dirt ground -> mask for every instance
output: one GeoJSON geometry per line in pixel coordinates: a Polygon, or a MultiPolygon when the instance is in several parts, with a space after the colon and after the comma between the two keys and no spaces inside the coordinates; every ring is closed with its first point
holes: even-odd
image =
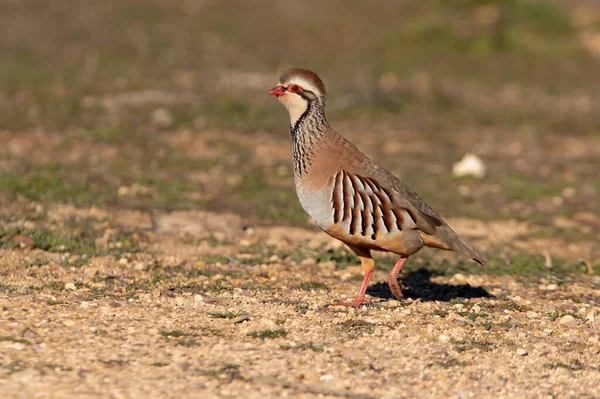
{"type": "Polygon", "coordinates": [[[600,8],[591,1],[375,1],[285,1],[117,0],[0,3],[0,397],[5,398],[289,397],[323,398],[600,398],[600,73],[600,8]],[[396,259],[384,253],[376,256],[377,270],[368,289],[369,305],[355,310],[329,305],[355,296],[363,273],[355,256],[308,221],[294,194],[287,114],[266,92],[288,66],[312,67],[324,78],[329,93],[327,109],[331,125],[370,156],[410,185],[489,261],[484,267],[429,248],[411,257],[402,276],[405,300],[393,299],[385,281],[396,259]],[[469,152],[481,157],[487,168],[484,178],[453,177],[451,166],[469,152]]]}
{"type": "MultiPolygon", "coordinates": [[[[376,272],[369,291],[373,303],[358,310],[327,306],[339,299],[352,298],[359,285],[361,269],[356,263],[340,269],[345,254],[337,243],[314,230],[284,227],[245,228],[239,216],[184,212],[151,216],[140,212],[83,211],[66,205],[49,209],[48,217],[60,222],[73,217],[98,216],[105,232],[115,225],[137,233],[143,250],[95,257],[83,266],[71,266],[73,254],[50,253],[29,247],[22,238],[21,249],[2,249],[0,264],[2,272],[0,367],[4,397],[279,397],[412,398],[416,397],[595,398],[600,380],[600,276],[587,274],[561,279],[534,278],[522,276],[456,273],[442,277],[426,267],[410,268],[404,279],[406,301],[391,299],[384,270],[376,272]],[[317,258],[321,252],[333,254],[328,261],[317,258]],[[300,245],[311,253],[294,254],[300,245]],[[228,231],[219,229],[227,219],[228,231]]],[[[478,221],[449,220],[464,230],[478,221]]],[[[381,256],[378,263],[390,269],[392,258],[381,256]]],[[[483,243],[490,238],[474,237],[475,242],[483,243]]]]}

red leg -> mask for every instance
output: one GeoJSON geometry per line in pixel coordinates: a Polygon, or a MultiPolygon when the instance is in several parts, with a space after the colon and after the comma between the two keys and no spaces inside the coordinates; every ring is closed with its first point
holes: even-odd
{"type": "Polygon", "coordinates": [[[358,294],[353,301],[349,302],[340,301],[331,305],[336,306],[349,306],[357,308],[361,306],[365,301],[365,297],[366,291],[368,287],[369,282],[374,272],[375,268],[374,261],[371,256],[369,250],[364,250],[357,248],[350,247],[359,257],[365,274],[364,275],[358,294]]]}
{"type": "Polygon", "coordinates": [[[403,295],[401,289],[401,285],[398,281],[398,277],[402,270],[404,265],[407,260],[407,257],[401,257],[396,263],[393,268],[389,275],[388,280],[388,284],[391,291],[394,297],[399,300],[403,298],[403,295]]]}
{"type": "Polygon", "coordinates": [[[371,277],[374,272],[374,267],[365,273],[361,285],[360,289],[358,294],[354,300],[350,302],[340,301],[333,304],[333,306],[348,306],[357,308],[361,306],[365,301],[365,296],[368,285],[371,277]]]}

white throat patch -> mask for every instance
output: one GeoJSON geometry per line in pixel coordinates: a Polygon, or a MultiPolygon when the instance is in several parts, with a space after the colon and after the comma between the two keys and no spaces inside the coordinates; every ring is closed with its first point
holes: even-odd
{"type": "MultiPolygon", "coordinates": [[[[283,95],[277,98],[287,109],[289,113],[291,125],[294,126],[298,120],[307,109],[308,107],[308,101],[303,98],[299,95],[288,91],[283,95]]],[[[314,84],[301,77],[297,76],[283,83],[284,84],[278,82],[278,85],[282,85],[287,88],[290,84],[296,84],[303,88],[303,90],[309,90],[319,97],[323,96],[321,92],[314,84]]]]}

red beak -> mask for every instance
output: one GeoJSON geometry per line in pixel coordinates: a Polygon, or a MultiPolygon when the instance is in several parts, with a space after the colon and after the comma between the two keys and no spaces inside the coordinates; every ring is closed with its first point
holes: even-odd
{"type": "Polygon", "coordinates": [[[283,86],[279,85],[270,90],[268,94],[271,95],[273,95],[277,97],[281,96],[285,94],[285,89],[283,86]]]}

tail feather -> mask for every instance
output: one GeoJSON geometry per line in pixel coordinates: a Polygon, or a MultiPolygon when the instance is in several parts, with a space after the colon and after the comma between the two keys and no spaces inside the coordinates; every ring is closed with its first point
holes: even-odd
{"type": "Polygon", "coordinates": [[[480,255],[469,245],[459,237],[457,233],[452,230],[447,224],[445,224],[436,228],[435,235],[430,235],[419,230],[419,232],[423,241],[426,246],[453,251],[482,265],[486,265],[486,260],[480,255]]]}

